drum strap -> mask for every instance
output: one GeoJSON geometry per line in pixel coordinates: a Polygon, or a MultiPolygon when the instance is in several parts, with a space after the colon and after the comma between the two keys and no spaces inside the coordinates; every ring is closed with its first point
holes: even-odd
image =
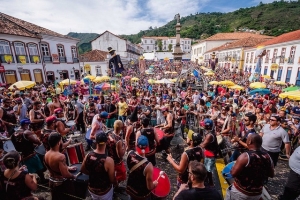
{"type": "Polygon", "coordinates": [[[129,173],[131,173],[135,170],[149,160],[146,159],[148,158],[144,158],[143,160],[136,164],[130,169],[129,173]]]}

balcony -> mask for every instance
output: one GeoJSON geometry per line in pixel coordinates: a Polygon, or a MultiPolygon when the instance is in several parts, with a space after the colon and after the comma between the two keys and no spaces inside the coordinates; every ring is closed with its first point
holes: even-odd
{"type": "MultiPolygon", "coordinates": [[[[31,63],[35,63],[34,60],[34,56],[30,56],[30,61],[31,63]]],[[[38,63],[42,62],[41,61],[39,56],[38,55],[39,59],[39,62],[36,63],[38,63]]]]}
{"type": "Polygon", "coordinates": [[[62,63],[66,63],[66,57],[59,57],[59,62],[62,63]]]}
{"type": "Polygon", "coordinates": [[[47,63],[52,63],[52,57],[50,56],[43,56],[44,62],[47,63]]]}
{"type": "MultiPolygon", "coordinates": [[[[5,54],[1,54],[0,57],[0,63],[7,63],[5,60],[5,54]]],[[[6,54],[7,55],[11,56],[12,60],[8,63],[14,63],[15,61],[14,62],[14,57],[12,55],[6,54]]]]}
{"type": "Polygon", "coordinates": [[[27,64],[28,62],[29,64],[28,57],[26,55],[16,55],[17,63],[21,63],[20,58],[19,56],[24,56],[27,64]]]}

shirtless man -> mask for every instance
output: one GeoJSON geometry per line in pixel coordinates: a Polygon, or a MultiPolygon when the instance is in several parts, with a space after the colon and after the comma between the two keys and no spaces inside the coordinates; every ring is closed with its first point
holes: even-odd
{"type": "Polygon", "coordinates": [[[53,115],[54,114],[54,110],[58,108],[63,108],[63,104],[59,99],[57,96],[53,96],[52,99],[52,103],[50,104],[48,104],[48,106],[50,110],[50,115],[53,115]]]}
{"type": "Polygon", "coordinates": [[[29,115],[31,123],[31,128],[34,133],[35,133],[39,138],[41,134],[41,130],[42,130],[44,125],[44,121],[46,117],[42,112],[41,109],[42,105],[40,101],[35,101],[33,104],[33,108],[30,110],[29,115]]]}
{"type": "Polygon", "coordinates": [[[63,137],[67,135],[70,131],[74,130],[75,126],[70,128],[66,128],[66,126],[63,120],[60,119],[64,117],[63,109],[62,108],[58,108],[54,110],[54,114],[55,114],[57,118],[56,127],[57,132],[61,134],[63,137]]]}
{"type": "Polygon", "coordinates": [[[68,187],[70,183],[70,179],[76,179],[76,176],[72,175],[69,171],[69,170],[73,170],[77,168],[72,167],[68,167],[66,164],[66,158],[64,154],[60,153],[60,151],[62,147],[62,138],[60,134],[58,133],[51,133],[48,139],[48,144],[49,142],[50,149],[45,155],[45,164],[50,173],[49,182],[49,183],[51,190],[52,199],[73,199],[69,196],[65,194],[71,194],[75,191],[70,191],[68,187]]]}

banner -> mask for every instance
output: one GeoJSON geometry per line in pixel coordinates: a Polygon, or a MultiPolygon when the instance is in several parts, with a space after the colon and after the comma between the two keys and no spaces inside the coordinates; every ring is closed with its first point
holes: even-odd
{"type": "Polygon", "coordinates": [[[23,64],[26,64],[26,57],[24,56],[17,56],[19,57],[19,61],[23,64]]]}
{"type": "Polygon", "coordinates": [[[52,54],[52,62],[55,63],[61,63],[59,62],[59,58],[58,54],[52,54]]]}
{"type": "Polygon", "coordinates": [[[33,56],[33,62],[35,63],[39,63],[40,61],[39,56],[33,56]]]}
{"type": "Polygon", "coordinates": [[[274,71],[278,69],[279,65],[275,63],[274,62],[271,66],[271,70],[274,71]]]}
{"type": "Polygon", "coordinates": [[[4,55],[5,62],[9,64],[12,62],[12,56],[10,55],[4,55]]]}
{"type": "Polygon", "coordinates": [[[4,66],[0,65],[0,73],[5,72],[5,70],[4,66]]]}
{"type": "Polygon", "coordinates": [[[84,67],[85,71],[91,71],[91,67],[90,64],[85,64],[84,67]]]}

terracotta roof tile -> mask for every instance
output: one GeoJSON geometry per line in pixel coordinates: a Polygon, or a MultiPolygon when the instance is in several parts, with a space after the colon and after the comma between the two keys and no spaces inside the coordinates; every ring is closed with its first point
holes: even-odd
{"type": "Polygon", "coordinates": [[[270,40],[263,42],[257,45],[258,46],[264,46],[276,44],[292,41],[296,40],[300,40],[300,30],[296,30],[298,31],[295,31],[283,34],[270,40]]]}
{"type": "Polygon", "coordinates": [[[42,34],[51,35],[53,36],[66,38],[71,39],[78,40],[78,39],[63,35],[45,28],[39,26],[23,20],[16,18],[0,12],[0,16],[1,24],[0,33],[4,33],[8,34],[25,36],[27,37],[31,37],[35,36],[35,33],[42,34]],[[9,27],[14,27],[12,28],[9,27]]]}
{"type": "Polygon", "coordinates": [[[87,52],[83,54],[80,56],[84,62],[94,62],[105,61],[105,60],[107,57],[108,52],[103,51],[99,50],[94,50],[87,52]]]}
{"type": "Polygon", "coordinates": [[[275,38],[271,36],[257,34],[253,33],[243,32],[235,32],[233,33],[218,33],[204,40],[204,41],[208,41],[225,40],[236,40],[250,37],[259,38],[275,38]]]}

